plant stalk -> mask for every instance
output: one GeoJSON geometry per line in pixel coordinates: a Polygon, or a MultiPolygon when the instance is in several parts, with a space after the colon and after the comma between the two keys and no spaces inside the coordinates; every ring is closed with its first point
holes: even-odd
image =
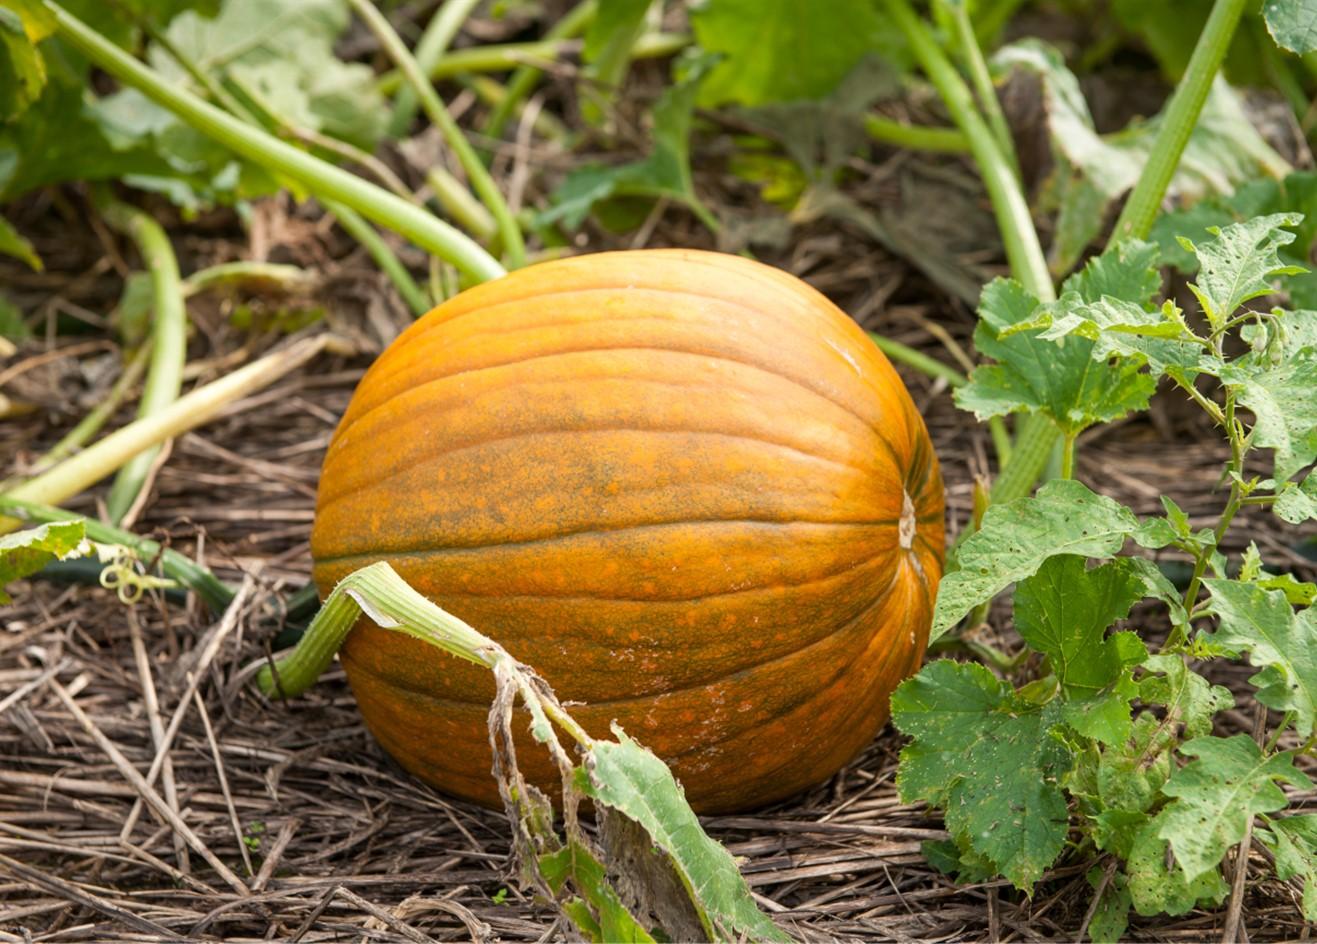
{"type": "Polygon", "coordinates": [[[432,123],[437,127],[456,156],[477,194],[495,219],[503,249],[514,268],[525,264],[525,245],[519,225],[489,172],[435,91],[433,86],[389,22],[371,0],[348,0],[353,9],[372,31],[418,97],[421,106],[432,123]]]}
{"type": "Polygon", "coordinates": [[[1009,163],[1016,178],[1020,176],[1013,138],[997,97],[997,93],[970,17],[968,4],[954,2],[947,4],[956,34],[956,45],[959,50],[982,111],[995,138],[1000,152],[1009,163]]]}
{"type": "Polygon", "coordinates": [[[454,264],[472,279],[480,282],[506,274],[502,266],[468,236],[422,209],[381,188],[297,148],[217,108],[168,80],[106,39],[52,0],[41,0],[56,19],[60,35],[92,63],[169,110],[190,125],[248,160],[297,180],[318,197],[338,200],[380,225],[399,233],[423,248],[454,264]]]}
{"type": "MultiPolygon", "coordinates": [[[[209,421],[228,405],[249,393],[267,386],[312,358],[331,342],[331,337],[324,334],[302,340],[228,374],[211,383],[193,390],[153,415],[135,421],[106,436],[79,454],[5,493],[1,498],[56,505],[79,493],[112,473],[137,454],[209,421]]],[[[0,534],[14,530],[21,523],[11,518],[0,518],[0,534]]]]}
{"type": "Polygon", "coordinates": [[[878,114],[871,113],[866,115],[864,121],[866,133],[874,141],[907,149],[944,153],[967,153],[969,149],[968,139],[959,129],[914,125],[892,119],[878,114]]]}
{"type": "Polygon", "coordinates": [[[343,229],[364,248],[393,284],[413,314],[418,317],[426,313],[432,306],[428,298],[388,244],[362,216],[347,206],[336,201],[326,200],[324,204],[326,209],[336,217],[343,229]]]}
{"type": "MultiPolygon", "coordinates": [[[[482,130],[486,136],[493,138],[501,137],[508,121],[529,95],[542,74],[542,70],[529,65],[520,65],[508,80],[505,96],[492,110],[482,130]]],[[[596,0],[584,0],[548,29],[545,38],[550,41],[559,41],[579,36],[587,27],[598,11],[596,0]]],[[[638,55],[638,49],[633,49],[633,55],[638,55]]]]}
{"type": "MultiPolygon", "coordinates": [[[[186,359],[187,316],[177,259],[165,230],[152,218],[140,209],[115,201],[102,208],[102,215],[109,224],[132,239],[148,269],[151,279],[154,311],[150,361],[139,405],[138,418],[144,419],[157,415],[177,400],[182,388],[182,377],[186,359]]],[[[119,524],[132,508],[144,486],[161,446],[157,445],[135,455],[120,468],[106,498],[107,513],[112,524],[119,524]]]]}
{"type": "MultiPolygon", "coordinates": [[[[448,50],[464,23],[479,4],[481,0],[445,0],[428,24],[415,48],[415,61],[424,74],[428,75],[448,50]]],[[[405,136],[415,116],[418,103],[415,90],[405,82],[399,87],[390,121],[388,132],[390,136],[396,138],[405,136]]]]}
{"type": "Polygon", "coordinates": [[[1125,204],[1110,237],[1109,246],[1128,238],[1146,238],[1151,229],[1180,160],[1246,6],[1246,0],[1216,0],[1192,54],[1184,75],[1173,93],[1141,175],[1125,204]]]}

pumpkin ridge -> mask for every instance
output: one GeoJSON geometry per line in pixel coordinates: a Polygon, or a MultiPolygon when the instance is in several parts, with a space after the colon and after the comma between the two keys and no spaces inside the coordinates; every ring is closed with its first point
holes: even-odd
{"type": "MultiPolygon", "coordinates": [[[[853,561],[835,571],[815,575],[806,580],[794,582],[775,582],[742,587],[715,593],[707,593],[689,597],[636,597],[573,593],[556,594],[548,593],[474,593],[470,591],[453,591],[444,594],[445,598],[472,598],[499,597],[510,600],[519,599],[589,600],[607,602],[664,602],[687,603],[730,596],[748,592],[775,589],[787,590],[806,586],[844,575],[857,568],[882,559],[877,555],[868,555],[853,561]]],[[[447,549],[429,549],[421,551],[387,555],[364,552],[339,558],[335,562],[340,564],[349,559],[356,558],[373,561],[395,557],[423,558],[449,552],[462,552],[461,548],[447,549]]],[[[322,557],[314,561],[315,567],[328,562],[322,557]]]]}
{"type": "MultiPolygon", "coordinates": [[[[406,466],[415,467],[451,461],[456,454],[495,444],[546,436],[573,436],[585,433],[616,433],[629,432],[643,435],[705,437],[759,444],[792,453],[805,459],[849,469],[867,476],[873,474],[875,470],[812,453],[797,447],[755,436],[720,432],[713,430],[669,428],[657,429],[632,426],[604,426],[596,427],[540,428],[507,435],[498,435],[453,446],[434,453],[408,457],[406,466]]],[[[340,492],[330,494],[317,502],[317,512],[329,508],[336,502],[386,482],[388,477],[381,476],[362,481],[340,492]]],[[[901,469],[898,464],[894,470],[897,480],[901,478],[901,469]]],[[[895,465],[896,456],[889,456],[895,465]]]]}
{"type": "MultiPolygon", "coordinates": [[[[654,285],[638,286],[625,281],[617,284],[593,284],[589,286],[545,291],[534,291],[524,296],[505,297],[486,305],[466,309],[448,318],[432,319],[432,324],[424,324],[431,314],[441,310],[443,305],[438,306],[422,317],[415,334],[407,338],[407,343],[415,343],[439,328],[449,326],[472,314],[487,314],[491,309],[549,298],[590,293],[647,292],[663,295],[723,303],[757,317],[768,316],[779,324],[794,324],[790,319],[776,318],[771,310],[757,308],[736,299],[689,290],[654,285]]],[[[781,297],[774,300],[789,302],[799,313],[816,322],[843,324],[855,324],[852,320],[823,295],[810,287],[816,298],[826,302],[830,311],[828,316],[822,315],[815,306],[803,304],[781,292],[779,286],[765,286],[781,297]]],[[[396,375],[396,373],[383,374],[377,379],[384,380],[396,375]]]]}
{"type": "MultiPolygon", "coordinates": [[[[619,344],[588,347],[563,351],[552,351],[456,372],[408,386],[369,407],[335,432],[334,441],[338,440],[357,424],[362,418],[400,397],[424,388],[428,384],[491,368],[524,364],[531,361],[569,354],[580,354],[599,351],[658,351],[684,354],[717,360],[759,370],[771,376],[822,398],[853,417],[874,435],[896,462],[898,469],[902,469],[898,451],[879,427],[856,412],[852,408],[808,384],[762,365],[724,355],[690,350],[686,348],[651,345],[619,344]]],[[[367,382],[363,378],[362,387],[367,382]]],[[[330,452],[334,448],[331,441],[330,452]]]]}
{"type": "Polygon", "coordinates": [[[745,517],[696,519],[686,518],[670,521],[620,524],[615,527],[592,527],[524,539],[468,544],[449,543],[439,547],[408,548],[376,547],[370,551],[350,552],[315,556],[314,564],[335,564],[355,559],[387,555],[404,556],[436,556],[447,553],[498,549],[502,548],[513,549],[536,546],[578,537],[615,535],[652,529],[663,529],[693,525],[759,525],[790,528],[796,525],[815,527],[862,528],[895,528],[900,523],[898,519],[875,521],[829,521],[800,519],[776,519],[745,517]]]}
{"type": "MultiPolygon", "coordinates": [[[[761,662],[750,663],[724,674],[712,676],[693,683],[652,693],[622,698],[588,701],[590,707],[624,706],[658,700],[668,696],[689,692],[734,680],[738,676],[771,666],[775,663],[798,657],[848,631],[873,613],[874,609],[887,602],[886,595],[895,583],[900,571],[898,567],[889,581],[887,587],[846,621],[800,648],[791,650],[761,662]]],[[[488,706],[486,699],[465,700],[436,695],[426,690],[403,684],[353,660],[353,671],[360,671],[392,687],[426,699],[460,705],[488,706]]],[[[835,674],[822,681],[819,687],[825,687],[850,668],[850,662],[843,662],[836,666],[835,674]]],[[[718,740],[709,740],[695,747],[717,744],[718,740]]],[[[808,698],[787,706],[794,707],[808,698]]]]}

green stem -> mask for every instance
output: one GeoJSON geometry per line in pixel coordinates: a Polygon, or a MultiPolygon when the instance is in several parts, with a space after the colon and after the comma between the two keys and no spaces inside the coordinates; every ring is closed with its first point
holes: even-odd
{"type": "Polygon", "coordinates": [[[1062,450],[1061,455],[1060,478],[1065,479],[1074,479],[1075,461],[1076,433],[1065,433],[1062,438],[1062,450]]]}
{"type": "Polygon", "coordinates": [[[525,264],[525,245],[519,225],[489,172],[478,156],[405,45],[384,16],[371,0],[349,0],[350,5],[376,36],[385,50],[419,98],[420,104],[429,119],[437,127],[456,156],[477,194],[495,219],[503,249],[514,268],[525,264]]]}
{"type": "MultiPolygon", "coordinates": [[[[117,470],[134,456],[184,432],[203,424],[218,414],[225,406],[254,391],[263,388],[309,360],[330,342],[328,335],[304,339],[189,392],[154,415],[137,420],[104,437],[77,455],[5,493],[5,498],[56,505],[79,493],[117,470]]],[[[19,522],[0,517],[0,534],[12,530],[19,522]]]]}
{"type": "MultiPolygon", "coordinates": [[[[501,137],[508,121],[529,95],[542,75],[542,70],[526,65],[520,65],[512,75],[507,84],[506,95],[492,110],[482,130],[485,135],[492,138],[501,137]]],[[[584,0],[558,21],[547,31],[545,38],[550,41],[564,40],[578,36],[584,31],[597,12],[596,0],[584,0]]]]}
{"type": "Polygon", "coordinates": [[[204,134],[259,165],[294,178],[319,197],[339,200],[373,221],[400,234],[457,266],[474,280],[483,281],[505,274],[501,265],[470,238],[420,208],[383,189],[288,144],[207,103],[162,76],[95,32],[52,0],[42,0],[54,16],[61,36],[85,57],[125,85],[133,87],[204,134]]]}
{"type": "Polygon", "coordinates": [[[632,50],[643,33],[652,0],[645,0],[644,10],[617,4],[628,13],[638,14],[625,31],[620,28],[626,24],[622,13],[614,12],[610,31],[612,40],[605,43],[602,49],[592,50],[593,55],[588,56],[580,75],[584,81],[578,84],[581,116],[591,126],[611,126],[612,103],[625,77],[632,58],[632,50]]]}
{"type": "Polygon", "coordinates": [[[441,166],[433,165],[426,170],[425,179],[437,202],[450,217],[483,242],[491,241],[497,234],[497,223],[488,211],[457,178],[441,166]]]}
{"type": "Polygon", "coordinates": [[[290,293],[307,290],[316,285],[318,280],[314,274],[293,265],[248,261],[236,261],[214,265],[197,271],[183,279],[183,291],[185,298],[217,288],[233,285],[249,285],[275,289],[281,292],[290,293]]]}
{"type": "Polygon", "coordinates": [[[946,153],[965,153],[969,151],[968,140],[960,129],[913,125],[870,112],[864,119],[866,133],[874,141],[907,149],[946,153]]]}
{"type": "MultiPolygon", "coordinates": [[[[509,91],[496,80],[488,76],[469,75],[458,78],[462,85],[474,92],[479,99],[493,110],[497,110],[509,99],[509,91]]],[[[532,126],[533,132],[548,140],[569,149],[572,135],[561,121],[547,110],[540,108],[535,111],[532,126]]]]}
{"type": "MultiPolygon", "coordinates": [[[[148,269],[151,277],[154,313],[150,362],[139,404],[138,417],[143,420],[157,415],[177,400],[182,388],[182,377],[186,359],[187,316],[177,260],[166,231],[144,211],[119,202],[113,202],[103,208],[102,215],[109,224],[132,239],[148,269]]],[[[139,496],[161,447],[156,446],[135,455],[120,468],[106,498],[107,513],[111,522],[117,525],[127,515],[139,496]]]]}
{"type": "MultiPolygon", "coordinates": [[[[427,75],[438,63],[455,39],[463,24],[479,4],[481,0],[445,0],[427,26],[416,46],[415,59],[418,66],[427,75]]],[[[413,121],[418,103],[414,89],[405,84],[399,88],[389,126],[389,135],[396,138],[405,136],[413,121]]]]}
{"type": "Polygon", "coordinates": [[[162,572],[197,593],[214,614],[225,610],[235,595],[234,590],[218,578],[210,571],[184,555],[147,538],[62,509],[0,494],[0,510],[17,515],[25,522],[40,524],[63,521],[84,521],[88,538],[101,543],[123,545],[133,550],[141,560],[148,562],[159,558],[162,572]]]}
{"type": "MultiPolygon", "coordinates": [[[[150,341],[135,352],[106,396],[72,429],[49,450],[32,464],[32,470],[38,474],[73,454],[97,433],[124,400],[129,392],[142,377],[150,356],[150,341]]],[[[1,488],[8,488],[17,483],[7,482],[1,488]]]]}
{"type": "Polygon", "coordinates": [[[1003,114],[989,70],[969,16],[969,4],[954,2],[948,4],[956,36],[955,40],[979,103],[1002,155],[1010,164],[1013,174],[1019,179],[1019,168],[1011,132],[1003,114]]]}
{"type": "Polygon", "coordinates": [[[407,305],[417,317],[426,313],[432,306],[428,298],[396,255],[380,235],[359,213],[336,201],[325,200],[324,205],[338,220],[343,229],[365,248],[376,264],[392,282],[407,305]]]}
{"type": "Polygon", "coordinates": [[[1216,74],[1228,50],[1247,0],[1216,0],[1203,31],[1200,35],[1183,77],[1177,86],[1163,115],[1159,129],[1140,177],[1124,206],[1111,235],[1109,246],[1128,238],[1145,238],[1151,229],[1190,136],[1195,126],[1216,74]]]}
{"type": "Polygon", "coordinates": [[[261,669],[256,679],[258,687],[268,696],[295,697],[310,688],[333,660],[347,634],[364,613],[382,628],[397,630],[433,645],[461,659],[490,668],[509,656],[499,645],[461,620],[446,612],[412,588],[385,562],[378,562],[351,573],[336,585],[292,652],[284,654],[261,669]]]}

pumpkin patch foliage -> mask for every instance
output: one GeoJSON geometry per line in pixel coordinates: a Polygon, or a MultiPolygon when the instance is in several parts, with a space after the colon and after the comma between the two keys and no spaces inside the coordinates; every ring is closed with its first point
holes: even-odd
{"type": "Polygon", "coordinates": [[[898,784],[903,799],[942,806],[952,841],[928,848],[931,860],[962,877],[1001,875],[1026,892],[1066,853],[1098,859],[1090,878],[1098,898],[1088,931],[1093,940],[1118,940],[1130,912],[1176,914],[1221,903],[1230,890],[1222,866],[1254,834],[1273,853],[1277,878],[1302,878],[1305,915],[1317,912],[1317,846],[1309,815],[1290,813],[1284,786],[1309,791],[1314,784],[1293,763],[1317,741],[1317,633],[1316,586],[1266,571],[1256,546],[1238,561],[1218,550],[1235,514],[1245,505],[1270,506],[1278,518],[1295,525],[1317,518],[1305,469],[1317,456],[1317,344],[1309,312],[1245,305],[1275,291],[1278,280],[1305,272],[1280,256],[1304,219],[1285,212],[1180,235],[1182,246],[1196,257],[1195,312],[1153,297],[1157,251],[1148,243],[1123,243],[1089,262],[1053,303],[1041,304],[1012,282],[996,281],[983,291],[979,347],[997,362],[976,370],[956,397],[981,415],[1034,411],[1057,425],[1070,449],[1077,431],[1143,406],[1155,385],[1176,386],[1210,415],[1229,444],[1231,457],[1222,474],[1223,509],[1216,527],[1196,530],[1171,496],[1162,498],[1166,515],[1145,518],[1072,478],[1053,480],[1027,498],[992,507],[954,555],[938,596],[933,633],[942,634],[1013,582],[1014,622],[1026,647],[1003,679],[980,664],[934,660],[892,696],[893,721],[912,740],[903,752],[898,784]],[[1249,680],[1258,704],[1275,713],[1257,735],[1213,736],[1213,717],[1234,705],[1229,692],[1209,682],[1213,661],[1246,660],[1259,671],[1249,680]],[[1147,555],[1164,549],[1192,560],[1192,577],[1178,588],[1147,555]],[[1125,399],[1123,406],[1089,385],[1092,372],[1125,399]]]}

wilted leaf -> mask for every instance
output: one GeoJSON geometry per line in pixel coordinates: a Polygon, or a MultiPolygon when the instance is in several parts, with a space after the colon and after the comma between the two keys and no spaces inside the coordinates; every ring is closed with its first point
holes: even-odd
{"type": "Polygon", "coordinates": [[[992,598],[1012,582],[1034,575],[1048,558],[1064,554],[1093,558],[1110,558],[1119,552],[1127,537],[1137,529],[1138,521],[1134,514],[1111,499],[1096,494],[1078,481],[1057,479],[1043,485],[1034,496],[991,506],[982,520],[980,529],[965,541],[956,557],[958,568],[944,576],[938,591],[931,638],[939,637],[975,606],[992,598]]]}
{"type": "Polygon", "coordinates": [[[1306,789],[1313,787],[1309,778],[1293,766],[1293,755],[1287,751],[1266,757],[1250,736],[1239,733],[1229,738],[1201,737],[1182,744],[1179,752],[1196,759],[1172,775],[1161,791],[1174,799],[1159,813],[1157,835],[1168,842],[1186,879],[1190,880],[1216,869],[1227,851],[1242,840],[1249,822],[1255,815],[1283,809],[1289,802],[1277,783],[1282,782],[1306,789]]]}
{"type": "Polygon", "coordinates": [[[52,561],[80,556],[90,551],[90,544],[86,541],[84,523],[79,520],[46,524],[38,527],[0,536],[0,603],[11,603],[11,597],[4,590],[9,583],[34,573],[52,561]]]}
{"type": "Polygon", "coordinates": [[[946,826],[958,843],[989,859],[1017,887],[1028,891],[1063,849],[1068,826],[1068,809],[1058,781],[1072,763],[1065,745],[1049,732],[1060,721],[1053,709],[1029,704],[981,665],[940,660],[927,665],[918,675],[902,684],[892,696],[893,722],[913,740],[902,752],[898,783],[903,802],[922,800],[944,807],[946,826]]]}
{"type": "Polygon", "coordinates": [[[582,785],[587,795],[640,825],[681,876],[712,940],[748,938],[752,940],[789,941],[789,937],[776,927],[756,906],[730,854],[704,832],[685,801],[684,794],[667,767],[661,761],[615,726],[612,730],[617,741],[595,741],[587,764],[588,782],[582,785]]]}

